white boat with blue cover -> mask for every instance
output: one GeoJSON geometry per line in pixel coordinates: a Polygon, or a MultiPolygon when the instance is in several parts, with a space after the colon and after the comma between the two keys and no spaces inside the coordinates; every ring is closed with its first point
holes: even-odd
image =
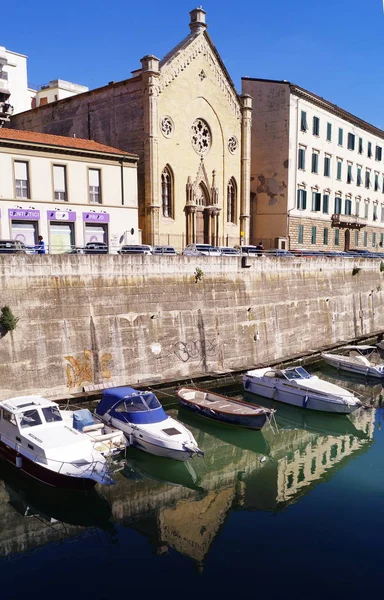
{"type": "Polygon", "coordinates": [[[351,392],[337,385],[310,374],[301,366],[284,369],[276,369],[269,367],[248,371],[243,377],[244,388],[249,392],[278,401],[300,407],[320,411],[344,414],[348,414],[362,406],[361,401],[351,392]]]}
{"type": "Polygon", "coordinates": [[[119,429],[124,432],[129,445],[155,455],[185,461],[196,455],[203,456],[203,452],[199,448],[191,432],[178,421],[168,416],[157,398],[152,392],[136,390],[130,387],[120,387],[105,390],[101,400],[96,409],[96,415],[111,426],[119,429]]]}
{"type": "Polygon", "coordinates": [[[377,347],[368,345],[351,345],[346,346],[336,353],[322,353],[321,356],[326,363],[338,369],[367,377],[371,377],[384,379],[384,363],[378,351],[377,347]]]}

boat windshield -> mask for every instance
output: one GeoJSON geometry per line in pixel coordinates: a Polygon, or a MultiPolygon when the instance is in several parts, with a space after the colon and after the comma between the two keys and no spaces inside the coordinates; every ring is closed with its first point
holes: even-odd
{"type": "Polygon", "coordinates": [[[35,409],[31,410],[30,410],[23,412],[20,416],[20,427],[23,428],[31,427],[39,425],[43,424],[42,423],[41,418],[39,412],[35,409]]]}
{"type": "Polygon", "coordinates": [[[61,417],[59,409],[55,406],[50,406],[52,407],[47,407],[42,409],[43,414],[45,419],[47,423],[57,422],[58,421],[62,421],[62,417],[61,417]]]}
{"type": "Polygon", "coordinates": [[[312,376],[302,367],[295,367],[297,368],[288,369],[284,371],[284,373],[285,377],[289,380],[302,379],[310,378],[312,376]]]}
{"type": "Polygon", "coordinates": [[[154,394],[150,393],[146,394],[137,395],[125,398],[118,406],[116,409],[116,412],[133,412],[146,411],[156,409],[161,407],[160,403],[154,394]]]}

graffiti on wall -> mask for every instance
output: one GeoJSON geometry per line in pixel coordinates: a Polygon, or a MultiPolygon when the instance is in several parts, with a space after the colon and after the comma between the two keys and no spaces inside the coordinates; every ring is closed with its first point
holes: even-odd
{"type": "Polygon", "coordinates": [[[112,376],[112,372],[111,370],[113,358],[110,353],[105,353],[100,357],[95,357],[93,352],[87,349],[85,349],[80,357],[69,356],[65,356],[65,358],[68,363],[66,366],[66,371],[67,387],[72,388],[79,387],[86,383],[95,383],[96,380],[105,379],[109,380],[112,376]]]}
{"type": "Polygon", "coordinates": [[[181,362],[197,361],[195,360],[201,361],[206,358],[212,358],[217,356],[218,352],[218,343],[207,340],[203,343],[199,340],[190,340],[186,342],[181,341],[174,344],[170,352],[175,355],[181,362]]]}

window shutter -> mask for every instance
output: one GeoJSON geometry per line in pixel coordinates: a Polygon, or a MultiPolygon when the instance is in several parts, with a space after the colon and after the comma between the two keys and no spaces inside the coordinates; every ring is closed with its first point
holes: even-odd
{"type": "Polygon", "coordinates": [[[60,192],[64,192],[66,191],[65,184],[65,166],[54,165],[53,169],[54,181],[54,191],[60,192]]]}
{"type": "Polygon", "coordinates": [[[25,162],[16,162],[16,160],[14,164],[15,168],[15,179],[20,180],[26,180],[28,179],[27,170],[27,163],[25,162]]]}
{"type": "Polygon", "coordinates": [[[93,187],[99,187],[100,185],[100,171],[96,169],[89,169],[89,185],[93,187]]]}

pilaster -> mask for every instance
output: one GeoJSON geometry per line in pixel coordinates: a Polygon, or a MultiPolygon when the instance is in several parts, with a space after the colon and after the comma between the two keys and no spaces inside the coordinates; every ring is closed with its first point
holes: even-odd
{"type": "Polygon", "coordinates": [[[141,59],[142,67],[143,97],[144,119],[144,149],[145,179],[144,183],[145,195],[145,229],[144,234],[145,242],[154,245],[158,243],[159,237],[160,200],[159,193],[160,186],[158,180],[159,173],[158,168],[158,137],[159,133],[158,116],[158,104],[159,82],[160,73],[159,70],[159,59],[152,55],[148,55],[141,59]]]}
{"type": "Polygon", "coordinates": [[[240,242],[245,245],[249,243],[250,201],[250,188],[251,166],[251,136],[252,114],[252,100],[251,96],[247,94],[240,95],[242,105],[241,109],[242,115],[241,157],[241,178],[240,201],[240,242]]]}

